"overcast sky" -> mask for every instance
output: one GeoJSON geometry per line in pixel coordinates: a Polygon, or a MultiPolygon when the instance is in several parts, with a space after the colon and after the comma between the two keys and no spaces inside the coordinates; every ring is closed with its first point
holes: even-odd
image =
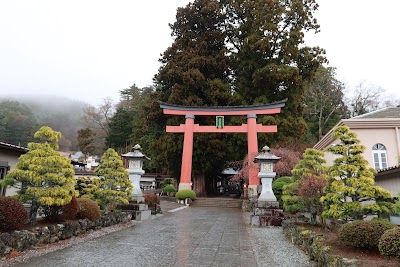
{"type": "MultiPolygon", "coordinates": [[[[99,104],[103,98],[110,97],[117,102],[120,90],[135,83],[140,87],[151,85],[153,76],[160,66],[158,60],[161,54],[172,42],[168,23],[174,23],[177,7],[186,5],[189,0],[147,0],[143,1],[125,0],[110,1],[90,0],[69,1],[51,0],[46,1],[34,0],[0,0],[0,95],[15,94],[50,94],[79,99],[95,105],[99,104]]],[[[352,88],[361,81],[381,87],[400,99],[400,92],[398,84],[400,58],[398,36],[400,0],[320,0],[320,9],[316,15],[322,30],[316,35],[307,35],[308,44],[321,46],[326,49],[330,65],[337,68],[338,78],[352,88]]]]}

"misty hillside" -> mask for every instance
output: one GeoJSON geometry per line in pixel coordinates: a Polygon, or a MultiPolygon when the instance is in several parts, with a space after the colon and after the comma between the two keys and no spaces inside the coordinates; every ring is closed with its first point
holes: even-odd
{"type": "MultiPolygon", "coordinates": [[[[0,97],[0,103],[8,100],[13,102],[8,104],[12,110],[18,109],[22,115],[13,118],[11,124],[8,130],[9,132],[4,134],[0,134],[1,141],[8,141],[12,140],[13,136],[24,135],[23,133],[19,134],[18,130],[29,122],[29,129],[25,130],[26,134],[32,135],[32,132],[36,131],[42,126],[46,125],[62,133],[62,138],[59,144],[62,151],[71,150],[77,150],[77,130],[82,128],[80,120],[83,108],[86,104],[85,102],[57,96],[33,96],[35,95],[26,96],[16,96],[0,97]],[[30,118],[29,109],[32,113],[33,118],[30,118]],[[29,110],[27,112],[23,106],[26,106],[29,110]],[[24,104],[20,106],[18,103],[24,104]]],[[[20,145],[26,145],[26,140],[31,141],[33,140],[33,135],[31,140],[29,137],[21,137],[21,139],[15,139],[20,145]]],[[[15,112],[11,113],[7,112],[12,117],[15,112]]]]}

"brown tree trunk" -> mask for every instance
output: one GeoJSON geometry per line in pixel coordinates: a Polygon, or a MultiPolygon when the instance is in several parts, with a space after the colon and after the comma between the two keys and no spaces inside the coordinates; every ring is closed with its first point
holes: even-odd
{"type": "Polygon", "coordinates": [[[206,196],[205,176],[204,174],[195,174],[193,178],[193,189],[196,193],[196,196],[200,197],[205,196],[206,196]]]}

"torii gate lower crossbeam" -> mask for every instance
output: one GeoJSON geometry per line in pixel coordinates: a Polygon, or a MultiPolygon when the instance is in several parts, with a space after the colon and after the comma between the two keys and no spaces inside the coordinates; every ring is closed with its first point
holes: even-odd
{"type": "MultiPolygon", "coordinates": [[[[172,105],[164,103],[160,103],[160,107],[163,108],[164,114],[175,115],[185,115],[185,123],[178,126],[166,126],[166,132],[171,133],[184,133],[184,142],[182,158],[181,175],[180,179],[179,190],[186,189],[191,189],[192,156],[193,154],[193,141],[194,133],[247,133],[248,137],[248,155],[256,155],[258,152],[257,132],[270,133],[277,132],[277,125],[264,126],[256,123],[257,115],[272,115],[280,113],[282,107],[284,107],[286,100],[283,101],[267,105],[255,106],[223,107],[192,107],[172,105]],[[195,115],[198,116],[247,115],[247,123],[240,126],[226,126],[222,128],[218,128],[215,126],[202,126],[194,123],[195,115]]],[[[258,176],[258,171],[254,168],[249,168],[249,189],[253,187],[253,194],[256,194],[256,188],[260,183],[258,176]]],[[[249,163],[250,166],[254,164],[250,156],[249,163]]]]}

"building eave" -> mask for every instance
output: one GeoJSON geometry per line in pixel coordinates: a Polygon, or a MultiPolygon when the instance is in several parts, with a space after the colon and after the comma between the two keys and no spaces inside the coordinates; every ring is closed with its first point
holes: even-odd
{"type": "Polygon", "coordinates": [[[29,149],[25,147],[20,146],[11,144],[10,143],[0,142],[0,148],[2,148],[13,151],[20,152],[22,154],[23,154],[27,153],[29,149]]]}
{"type": "Polygon", "coordinates": [[[315,144],[313,148],[319,150],[323,150],[334,141],[333,135],[333,131],[336,127],[341,126],[344,124],[344,120],[341,120],[326,134],[315,144]]]}

